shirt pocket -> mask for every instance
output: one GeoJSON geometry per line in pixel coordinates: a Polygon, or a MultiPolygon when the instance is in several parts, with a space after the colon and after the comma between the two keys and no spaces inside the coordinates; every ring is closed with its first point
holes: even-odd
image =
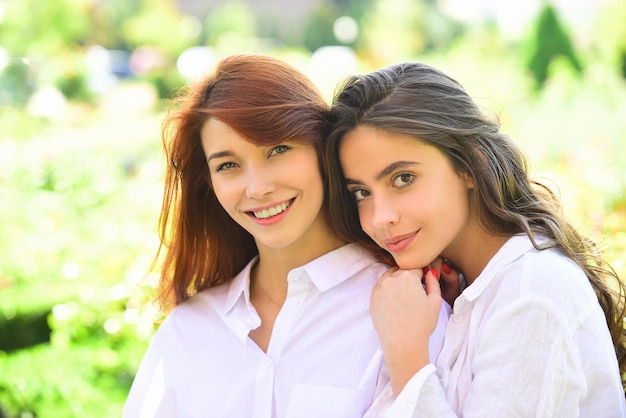
{"type": "Polygon", "coordinates": [[[315,385],[299,384],[295,384],[292,389],[290,399],[287,407],[286,418],[361,418],[372,402],[375,390],[375,386],[357,389],[315,385]]]}

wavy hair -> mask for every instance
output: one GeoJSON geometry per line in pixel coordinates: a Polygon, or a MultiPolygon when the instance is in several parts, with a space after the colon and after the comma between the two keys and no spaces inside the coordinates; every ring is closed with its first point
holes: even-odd
{"type": "Polygon", "coordinates": [[[162,126],[162,139],[167,162],[162,206],[159,222],[160,245],[151,268],[159,272],[159,291],[157,299],[164,311],[179,304],[197,292],[229,281],[258,253],[253,237],[235,222],[220,205],[211,186],[210,174],[201,142],[200,129],[209,118],[218,118],[253,143],[267,145],[294,139],[312,143],[317,150],[321,172],[325,183],[324,142],[327,134],[329,105],[315,86],[305,75],[281,60],[261,55],[233,55],[221,60],[210,74],[182,90],[172,104],[162,126]]]}
{"type": "Polygon", "coordinates": [[[626,286],[611,266],[602,257],[598,245],[578,232],[563,216],[558,198],[546,185],[529,178],[525,157],[510,138],[500,131],[499,122],[484,115],[460,84],[437,69],[425,64],[412,62],[393,65],[369,74],[349,77],[336,93],[331,109],[332,126],[326,149],[330,180],[329,194],[331,218],[339,234],[346,240],[359,242],[370,249],[379,253],[383,251],[361,229],[355,200],[346,192],[344,178],[339,159],[339,147],[344,135],[359,126],[367,126],[389,132],[411,136],[435,147],[449,158],[458,173],[467,173],[475,181],[475,190],[470,196],[471,210],[476,212],[483,227],[495,234],[504,236],[526,233],[538,250],[557,247],[584,270],[603,310],[610,330],[622,375],[626,370],[626,337],[624,331],[624,318],[626,314],[626,286]],[[534,238],[539,235],[547,237],[548,242],[540,246],[534,238]]]}

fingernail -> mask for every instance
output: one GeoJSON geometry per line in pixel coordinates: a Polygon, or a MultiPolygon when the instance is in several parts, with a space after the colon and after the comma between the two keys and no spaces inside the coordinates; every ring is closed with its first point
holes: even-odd
{"type": "Polygon", "coordinates": [[[449,265],[448,264],[444,262],[442,265],[442,268],[445,274],[450,274],[451,270],[449,265]]]}
{"type": "Polygon", "coordinates": [[[437,279],[439,278],[439,274],[437,270],[433,268],[432,271],[433,276],[437,279]]]}

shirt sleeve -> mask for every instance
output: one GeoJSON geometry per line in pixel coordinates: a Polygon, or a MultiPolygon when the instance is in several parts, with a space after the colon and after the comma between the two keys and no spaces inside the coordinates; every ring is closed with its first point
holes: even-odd
{"type": "MultiPolygon", "coordinates": [[[[414,403],[409,393],[419,393],[418,389],[412,389],[401,392],[409,399],[405,401],[401,400],[399,402],[394,399],[392,387],[390,382],[388,382],[382,391],[376,397],[372,405],[364,416],[364,418],[373,418],[409,416],[411,415],[398,415],[398,408],[405,410],[412,410],[414,403]],[[391,409],[394,404],[402,405],[391,409]],[[410,406],[401,406],[406,402],[410,406]]],[[[451,313],[451,307],[447,302],[443,301],[437,325],[435,330],[429,339],[429,355],[432,362],[434,362],[441,351],[443,345],[447,323],[451,313]]],[[[433,373],[435,369],[435,365],[431,364],[424,369],[416,374],[409,383],[413,385],[417,388],[421,385],[421,381],[429,374],[433,373]]],[[[388,381],[388,374],[384,379],[388,381]]],[[[385,367],[385,373],[387,372],[385,367]]]]}
{"type": "Polygon", "coordinates": [[[567,318],[551,300],[536,295],[532,297],[521,297],[487,319],[478,334],[474,358],[469,358],[462,351],[456,361],[472,370],[472,380],[467,382],[459,382],[458,387],[447,389],[437,376],[432,365],[425,366],[410,380],[388,411],[386,417],[453,417],[459,415],[470,417],[548,416],[553,417],[580,416],[579,404],[586,391],[586,382],[579,351],[567,318]],[[462,405],[462,410],[455,411],[456,405],[462,405]]]}
{"type": "Polygon", "coordinates": [[[479,338],[475,357],[470,367],[476,372],[467,392],[462,415],[469,417],[491,415],[508,416],[580,416],[579,405],[587,390],[586,378],[575,333],[580,324],[572,324],[563,312],[552,299],[539,295],[527,295],[519,298],[491,317],[485,324],[479,338]]]}
{"type": "Polygon", "coordinates": [[[435,363],[442,349],[444,342],[447,324],[451,314],[451,306],[445,301],[443,301],[438,320],[438,322],[435,329],[429,338],[429,358],[431,363],[435,363]]]}
{"type": "Polygon", "coordinates": [[[406,385],[386,413],[385,417],[390,418],[439,417],[444,418],[457,416],[453,412],[451,406],[447,403],[443,389],[439,380],[436,374],[436,370],[434,364],[429,364],[418,371],[406,385]]]}
{"type": "Polygon", "coordinates": [[[173,418],[178,416],[175,410],[176,402],[174,394],[168,389],[164,373],[163,360],[163,344],[162,331],[158,330],[150,344],[142,360],[125,403],[122,416],[124,418],[173,418]]]}

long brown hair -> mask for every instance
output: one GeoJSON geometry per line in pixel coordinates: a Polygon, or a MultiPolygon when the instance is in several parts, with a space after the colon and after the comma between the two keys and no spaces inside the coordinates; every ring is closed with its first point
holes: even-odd
{"type": "Polygon", "coordinates": [[[206,120],[213,117],[227,124],[241,135],[256,144],[272,144],[291,139],[309,141],[316,146],[320,162],[320,171],[324,177],[325,169],[323,158],[329,106],[313,83],[303,74],[283,61],[262,55],[235,55],[222,59],[214,70],[196,83],[184,89],[172,105],[162,127],[163,143],[167,161],[162,209],[159,220],[160,245],[153,264],[160,274],[158,300],[165,311],[178,304],[197,292],[231,280],[258,252],[253,237],[230,218],[218,201],[212,189],[209,171],[201,142],[200,131],[206,120]]]}
{"type": "Polygon", "coordinates": [[[422,63],[403,63],[390,66],[366,75],[349,77],[336,95],[331,110],[333,125],[327,144],[327,156],[330,180],[329,193],[331,218],[339,234],[347,241],[355,241],[372,248],[376,245],[361,229],[356,204],[347,192],[338,155],[339,147],[344,135],[358,126],[368,126],[385,131],[412,136],[435,147],[448,157],[458,172],[469,174],[475,183],[475,190],[470,197],[470,203],[485,228],[495,234],[505,236],[526,233],[538,250],[556,247],[580,266],[586,274],[604,312],[613,341],[622,373],[626,371],[626,338],[624,334],[624,318],[626,314],[626,286],[611,266],[602,258],[597,245],[590,239],[582,235],[562,217],[558,199],[552,191],[542,183],[529,179],[525,158],[512,140],[501,131],[497,120],[486,117],[464,90],[460,84],[437,69],[422,63]],[[540,247],[535,239],[535,234],[549,238],[549,244],[540,247]]]}

